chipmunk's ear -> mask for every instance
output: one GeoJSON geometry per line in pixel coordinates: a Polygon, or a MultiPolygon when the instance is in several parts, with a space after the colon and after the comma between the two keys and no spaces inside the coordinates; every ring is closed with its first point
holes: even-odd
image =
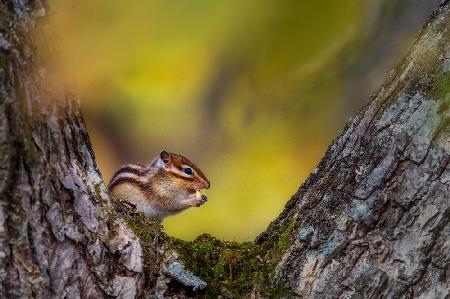
{"type": "Polygon", "coordinates": [[[167,169],[171,164],[172,160],[171,154],[164,150],[160,152],[159,156],[161,163],[162,161],[163,167],[167,169]]]}

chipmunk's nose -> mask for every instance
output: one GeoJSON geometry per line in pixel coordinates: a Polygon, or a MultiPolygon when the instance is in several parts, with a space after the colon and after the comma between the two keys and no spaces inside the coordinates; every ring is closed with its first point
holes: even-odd
{"type": "Polygon", "coordinates": [[[210,182],[208,180],[204,180],[201,185],[200,188],[201,189],[209,189],[210,187],[210,182]]]}
{"type": "Polygon", "coordinates": [[[211,186],[210,185],[209,181],[206,181],[202,180],[198,182],[192,187],[196,190],[207,189],[211,186]]]}

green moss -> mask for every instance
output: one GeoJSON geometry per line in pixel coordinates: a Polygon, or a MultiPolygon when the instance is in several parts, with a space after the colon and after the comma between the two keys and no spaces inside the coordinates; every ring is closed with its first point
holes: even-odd
{"type": "Polygon", "coordinates": [[[266,240],[257,246],[252,242],[246,242],[242,243],[222,241],[206,234],[200,236],[192,242],[188,242],[177,239],[170,239],[170,247],[179,254],[179,257],[189,270],[208,283],[208,287],[200,294],[204,297],[213,298],[233,294],[236,298],[249,296],[255,285],[259,286],[261,294],[268,297],[277,297],[286,293],[286,289],[282,286],[273,287],[274,281],[275,268],[289,244],[290,237],[296,224],[296,220],[292,220],[280,227],[275,227],[269,232],[266,240]]]}
{"type": "MultiPolygon", "coordinates": [[[[263,243],[257,246],[252,242],[243,242],[243,243],[223,241],[206,234],[201,235],[192,241],[185,241],[175,238],[168,237],[162,230],[162,226],[149,218],[128,208],[116,200],[112,199],[117,214],[111,215],[112,221],[119,214],[140,239],[144,255],[144,261],[154,261],[157,257],[154,241],[166,244],[165,252],[177,252],[178,260],[184,264],[186,270],[190,271],[208,284],[206,288],[199,292],[200,297],[208,298],[229,297],[231,294],[237,298],[249,296],[255,285],[259,286],[261,294],[265,297],[278,297],[287,292],[283,286],[273,288],[275,268],[289,244],[290,237],[293,233],[296,221],[292,220],[278,228],[274,228],[263,243]]],[[[159,269],[149,269],[152,263],[146,263],[146,270],[147,274],[146,283],[155,285],[151,278],[156,278],[159,269]]]]}
{"type": "Polygon", "coordinates": [[[126,223],[140,239],[144,245],[150,244],[148,242],[153,242],[156,237],[161,237],[166,239],[167,237],[162,230],[162,227],[159,222],[155,221],[148,217],[142,214],[135,211],[131,206],[124,204],[119,200],[114,198],[110,198],[114,207],[111,215],[112,221],[117,217],[121,217],[126,223]]]}
{"type": "Polygon", "coordinates": [[[449,103],[450,85],[450,73],[441,73],[434,79],[434,83],[432,84],[432,88],[431,93],[434,99],[435,99],[440,102],[442,108],[440,110],[443,108],[448,107],[449,103]]]}
{"type": "MultiPolygon", "coordinates": [[[[108,234],[108,238],[109,240],[113,239],[116,235],[118,231],[118,225],[116,221],[117,217],[119,216],[115,209],[112,209],[109,213],[107,222],[108,230],[109,228],[108,234]]],[[[115,200],[116,199],[111,199],[114,204],[115,200]]]]}
{"type": "Polygon", "coordinates": [[[103,203],[101,204],[108,205],[109,203],[108,198],[104,196],[102,196],[102,185],[100,184],[95,184],[94,188],[95,192],[95,200],[99,203],[103,203]]]}
{"type": "Polygon", "coordinates": [[[431,94],[434,99],[438,101],[439,105],[438,113],[442,120],[440,125],[436,131],[433,138],[434,139],[438,138],[443,135],[447,133],[450,126],[450,73],[442,73],[438,75],[435,79],[432,90],[431,89],[431,94]]]}
{"type": "Polygon", "coordinates": [[[289,241],[289,236],[291,235],[296,223],[295,219],[291,219],[291,221],[286,225],[282,228],[280,235],[278,238],[278,242],[277,243],[278,249],[281,253],[284,252],[288,245],[289,241]]]}
{"type": "Polygon", "coordinates": [[[97,201],[101,201],[99,200],[101,197],[101,191],[100,187],[101,188],[99,184],[96,184],[94,188],[95,188],[95,192],[97,201]]]}
{"type": "Polygon", "coordinates": [[[123,203],[119,200],[115,198],[110,198],[113,208],[109,216],[110,236],[112,238],[116,235],[115,224],[114,224],[119,217],[124,220],[127,225],[140,239],[143,252],[144,270],[145,280],[144,287],[151,289],[156,284],[156,280],[159,272],[159,264],[153,261],[164,259],[158,251],[159,244],[165,244],[168,240],[168,236],[163,231],[161,224],[138,212],[129,205],[123,203]]]}
{"type": "Polygon", "coordinates": [[[257,270],[260,266],[255,258],[254,251],[254,245],[250,242],[242,243],[221,241],[211,236],[205,234],[200,236],[192,242],[185,242],[174,238],[169,246],[179,254],[181,259],[188,269],[208,283],[208,287],[203,291],[202,295],[206,297],[216,297],[220,295],[224,292],[230,293],[236,296],[241,296],[250,293],[255,279],[257,270]]]}
{"type": "Polygon", "coordinates": [[[25,148],[24,152],[25,156],[25,162],[27,163],[28,167],[32,168],[37,165],[39,159],[38,158],[38,153],[34,144],[34,143],[32,135],[32,130],[30,125],[25,121],[24,122],[24,129],[25,137],[24,135],[25,141],[25,148]]]}

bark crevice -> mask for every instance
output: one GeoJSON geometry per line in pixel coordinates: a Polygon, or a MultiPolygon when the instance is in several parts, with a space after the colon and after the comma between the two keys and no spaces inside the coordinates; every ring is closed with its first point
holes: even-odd
{"type": "Polygon", "coordinates": [[[239,243],[223,241],[204,234],[190,243],[167,236],[161,227],[142,215],[108,197],[88,137],[76,96],[47,89],[44,68],[37,62],[31,33],[38,26],[47,8],[40,2],[12,0],[0,3],[0,164],[0,297],[121,297],[125,298],[210,297],[291,297],[322,298],[421,297],[444,298],[449,296],[449,291],[450,179],[450,69],[449,65],[450,34],[447,28],[450,21],[450,8],[447,1],[431,16],[408,53],[368,105],[350,120],[341,134],[328,149],[322,161],[287,204],[284,210],[254,242],[239,243]]]}

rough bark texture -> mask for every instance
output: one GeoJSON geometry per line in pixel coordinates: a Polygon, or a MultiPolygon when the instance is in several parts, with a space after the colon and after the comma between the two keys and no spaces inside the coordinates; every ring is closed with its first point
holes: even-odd
{"type": "Polygon", "coordinates": [[[154,298],[195,296],[231,298],[245,296],[261,297],[350,298],[392,297],[399,298],[445,298],[449,296],[450,225],[450,127],[450,8],[447,2],[431,17],[409,52],[367,107],[351,119],[341,136],[333,143],[317,168],[287,204],[283,212],[255,242],[237,243],[221,241],[204,234],[191,243],[167,237],[160,227],[142,216],[108,198],[92,152],[85,126],[75,97],[49,90],[45,84],[46,71],[37,65],[30,33],[46,12],[39,1],[10,0],[0,2],[0,297],[91,297],[154,298]]]}
{"type": "Polygon", "coordinates": [[[406,57],[363,111],[351,119],[343,133],[331,146],[319,166],[289,203],[285,211],[275,222],[275,226],[288,221],[295,221],[288,247],[276,269],[276,277],[286,284],[291,294],[312,298],[345,297],[365,298],[370,297],[443,298],[449,296],[450,220],[450,168],[449,164],[450,146],[450,32],[450,15],[448,5],[444,5],[427,24],[406,57]]]}
{"type": "Polygon", "coordinates": [[[137,237],[119,220],[110,220],[110,206],[99,170],[96,165],[85,126],[78,107],[77,99],[67,94],[49,91],[44,84],[46,72],[37,65],[30,33],[45,14],[45,9],[39,1],[17,1],[0,1],[0,206],[0,298],[47,297],[61,298],[66,297],[102,297],[123,295],[129,297],[135,295],[142,282],[142,249],[137,237]],[[120,234],[111,233],[111,226],[120,227],[120,234]]]}

